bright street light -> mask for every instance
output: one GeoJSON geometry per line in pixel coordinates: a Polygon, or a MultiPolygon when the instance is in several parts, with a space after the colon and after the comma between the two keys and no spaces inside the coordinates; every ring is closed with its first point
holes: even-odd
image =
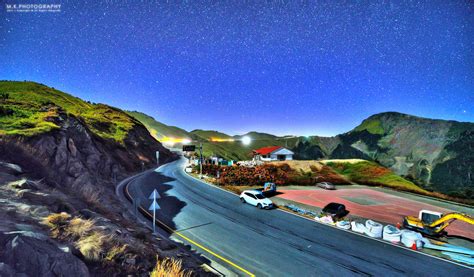
{"type": "Polygon", "coordinates": [[[249,145],[251,142],[251,138],[248,136],[243,136],[241,140],[244,145],[249,145]]]}

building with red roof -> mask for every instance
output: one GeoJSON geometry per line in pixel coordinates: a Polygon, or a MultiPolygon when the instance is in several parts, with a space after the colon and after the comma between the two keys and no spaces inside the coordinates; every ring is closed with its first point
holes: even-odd
{"type": "Polygon", "coordinates": [[[291,151],[283,147],[279,146],[266,146],[268,147],[263,147],[252,151],[254,158],[254,159],[258,160],[267,161],[276,161],[293,160],[293,155],[295,154],[291,151]]]}

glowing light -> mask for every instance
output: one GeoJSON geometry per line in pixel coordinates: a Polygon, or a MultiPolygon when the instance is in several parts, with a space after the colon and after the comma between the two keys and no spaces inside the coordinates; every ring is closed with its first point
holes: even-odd
{"type": "Polygon", "coordinates": [[[211,137],[210,140],[212,142],[234,142],[235,140],[236,139],[228,138],[221,138],[211,137]]]}
{"type": "Polygon", "coordinates": [[[249,145],[251,142],[251,138],[247,136],[243,136],[241,140],[244,145],[249,145]]]}
{"type": "Polygon", "coordinates": [[[187,138],[174,138],[165,136],[158,140],[164,144],[171,146],[172,146],[175,144],[187,144],[191,143],[191,140],[187,138]]]}

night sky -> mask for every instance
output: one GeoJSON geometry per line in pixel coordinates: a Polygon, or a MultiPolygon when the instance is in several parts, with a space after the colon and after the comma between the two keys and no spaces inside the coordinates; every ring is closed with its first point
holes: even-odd
{"type": "Polygon", "coordinates": [[[215,2],[189,1],[178,4],[162,1],[74,1],[49,0],[45,3],[63,4],[59,13],[7,13],[4,0],[0,9],[0,79],[37,81],[91,101],[144,112],[167,124],[177,125],[188,130],[199,128],[219,130],[233,134],[256,130],[278,134],[317,135],[333,135],[350,130],[367,117],[377,112],[396,111],[427,117],[474,122],[474,1],[381,1],[377,4],[372,1],[230,1],[215,2]]]}

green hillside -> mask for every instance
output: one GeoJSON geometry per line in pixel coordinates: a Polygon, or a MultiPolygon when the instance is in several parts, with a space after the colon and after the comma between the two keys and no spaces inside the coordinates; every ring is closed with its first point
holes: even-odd
{"type": "Polygon", "coordinates": [[[425,190],[416,185],[412,182],[405,179],[393,173],[392,171],[373,162],[361,160],[326,160],[324,163],[349,180],[356,183],[369,185],[389,187],[395,189],[413,192],[423,194],[428,194],[428,191],[425,190]]]}
{"type": "Polygon", "coordinates": [[[90,130],[97,135],[105,139],[111,139],[122,142],[132,127],[137,123],[134,119],[118,109],[102,104],[91,104],[71,95],[35,82],[0,81],[0,134],[7,135],[33,136],[59,128],[60,114],[63,113],[74,116],[85,123],[90,130]]]}
{"type": "Polygon", "coordinates": [[[191,133],[199,138],[204,140],[221,139],[231,139],[232,137],[228,135],[227,134],[212,130],[205,130],[198,129],[191,131],[191,133]]]}
{"type": "Polygon", "coordinates": [[[127,111],[127,115],[128,114],[132,116],[146,126],[149,131],[156,139],[161,140],[166,137],[171,138],[182,138],[191,139],[191,135],[185,130],[178,127],[173,126],[169,126],[157,121],[152,117],[140,112],[134,111],[127,111]]]}
{"type": "MultiPolygon", "coordinates": [[[[145,125],[153,136],[164,143],[170,137],[191,139],[195,145],[203,143],[203,152],[204,156],[218,156],[230,160],[247,160],[251,158],[252,150],[268,146],[282,146],[294,150],[298,157],[304,159],[317,159],[327,155],[328,151],[334,148],[337,143],[337,138],[330,138],[313,136],[311,137],[296,137],[292,136],[280,137],[271,134],[256,132],[250,132],[243,135],[233,136],[220,132],[212,130],[204,130],[198,129],[188,132],[177,127],[167,125],[157,121],[148,115],[138,112],[127,112],[145,125]],[[243,145],[240,140],[245,136],[251,137],[251,145],[243,145]]],[[[180,143],[174,146],[181,147],[180,143]]]]}
{"type": "Polygon", "coordinates": [[[386,112],[371,116],[350,132],[338,136],[340,141],[337,146],[330,154],[330,158],[360,158],[375,161],[389,168],[399,175],[409,178],[427,190],[432,190],[458,197],[474,198],[474,180],[473,176],[474,168],[472,157],[474,127],[473,123],[424,118],[395,112],[386,112]]]}
{"type": "MultiPolygon", "coordinates": [[[[250,159],[252,150],[267,146],[283,146],[293,151],[297,160],[315,160],[327,158],[342,159],[349,159],[358,158],[376,162],[388,168],[400,176],[409,178],[413,184],[421,185],[423,190],[442,192],[454,196],[469,198],[474,197],[474,165],[471,154],[473,149],[474,123],[469,123],[422,118],[394,112],[386,112],[369,117],[351,131],[334,137],[321,137],[317,136],[303,137],[280,137],[269,134],[254,132],[233,137],[217,131],[195,130],[186,134],[194,140],[203,143],[203,151],[205,156],[216,155],[226,159],[241,160],[250,159]],[[244,136],[249,136],[252,140],[251,145],[243,145],[239,140],[244,136]],[[209,141],[213,138],[228,139],[232,138],[236,141],[209,141]]],[[[157,122],[155,130],[167,130],[168,126],[157,122]]],[[[150,129],[154,122],[138,118],[150,129]]],[[[388,175],[383,178],[389,178],[395,185],[397,182],[396,175],[388,175]]]]}

